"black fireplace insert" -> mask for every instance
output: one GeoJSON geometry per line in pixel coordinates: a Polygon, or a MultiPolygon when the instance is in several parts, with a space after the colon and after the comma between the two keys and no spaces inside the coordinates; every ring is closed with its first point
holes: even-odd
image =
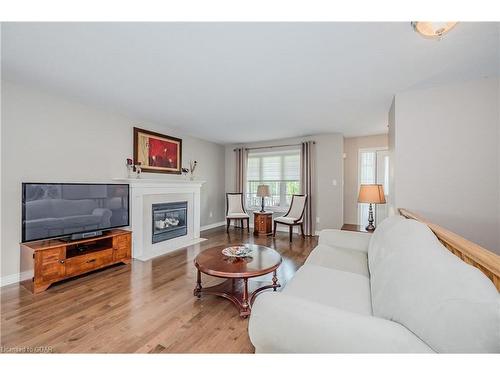
{"type": "Polygon", "coordinates": [[[152,205],[152,244],[182,236],[187,235],[187,201],[181,201],[183,202],[178,202],[155,204],[152,205]]]}

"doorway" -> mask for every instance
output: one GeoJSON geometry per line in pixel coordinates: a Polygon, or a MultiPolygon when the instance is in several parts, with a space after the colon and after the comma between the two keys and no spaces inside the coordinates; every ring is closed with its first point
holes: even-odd
{"type": "MultiPolygon", "coordinates": [[[[359,149],[358,156],[358,191],[361,184],[379,184],[383,185],[385,198],[387,202],[389,191],[389,153],[387,148],[367,148],[363,149],[359,149]]],[[[380,205],[373,205],[373,209],[375,225],[377,225],[388,216],[388,211],[387,204],[380,205]]],[[[368,222],[368,218],[369,204],[365,203],[358,203],[358,225],[366,225],[368,222]]]]}

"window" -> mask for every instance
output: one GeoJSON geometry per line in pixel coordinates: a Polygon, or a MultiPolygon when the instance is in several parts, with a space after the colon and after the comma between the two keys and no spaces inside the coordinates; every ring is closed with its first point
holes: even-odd
{"type": "Polygon", "coordinates": [[[260,207],[261,203],[261,198],[256,196],[257,189],[258,185],[263,184],[269,185],[272,196],[266,199],[266,207],[274,211],[287,211],[293,194],[299,194],[300,190],[300,149],[294,149],[275,151],[268,151],[250,152],[248,156],[247,171],[246,207],[253,209],[260,207]]]}

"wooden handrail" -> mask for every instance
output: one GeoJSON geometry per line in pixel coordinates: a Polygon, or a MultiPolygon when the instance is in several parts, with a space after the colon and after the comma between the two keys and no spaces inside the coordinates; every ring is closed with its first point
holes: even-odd
{"type": "Polygon", "coordinates": [[[436,224],[430,222],[416,214],[403,208],[399,208],[399,214],[409,219],[414,219],[427,225],[446,248],[465,262],[477,268],[485,274],[494,284],[499,292],[500,290],[500,256],[436,224]]]}

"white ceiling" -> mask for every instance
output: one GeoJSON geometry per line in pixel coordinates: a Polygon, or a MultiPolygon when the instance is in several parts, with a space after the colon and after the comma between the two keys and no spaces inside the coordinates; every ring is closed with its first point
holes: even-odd
{"type": "Polygon", "coordinates": [[[38,85],[144,120],[180,129],[194,136],[222,143],[257,141],[330,132],[341,132],[348,136],[386,133],[387,113],[394,94],[408,89],[499,74],[499,28],[497,23],[460,23],[440,42],[424,39],[412,31],[410,23],[397,23],[32,23],[2,24],[2,72],[4,78],[28,84],[38,85]]]}

